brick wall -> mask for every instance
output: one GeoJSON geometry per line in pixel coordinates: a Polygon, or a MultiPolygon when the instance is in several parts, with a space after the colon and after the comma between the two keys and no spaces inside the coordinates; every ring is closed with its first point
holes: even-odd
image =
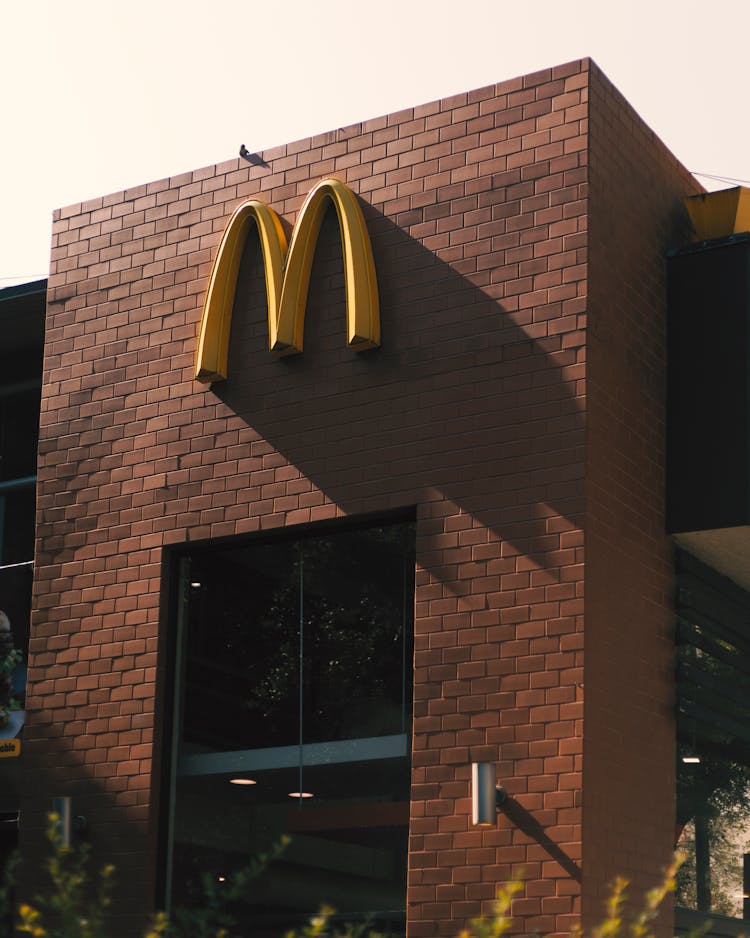
{"type": "MultiPolygon", "coordinates": [[[[29,774],[22,847],[30,859],[39,854],[44,811],[52,794],[70,793],[89,820],[94,848],[121,868],[116,906],[121,935],[132,936],[144,910],[152,905],[160,772],[160,694],[168,661],[162,588],[165,553],[172,545],[408,506],[417,510],[414,751],[408,911],[411,936],[453,935],[466,918],[489,908],[498,883],[524,868],[527,891],[515,908],[529,930],[567,931],[578,915],[581,889],[584,585],[584,472],[592,472],[587,511],[598,547],[609,535],[607,409],[620,392],[607,385],[608,351],[592,375],[607,397],[589,423],[590,455],[586,455],[587,104],[590,65],[585,60],[264,152],[264,166],[232,161],[61,210],[55,214],[41,426],[38,531],[27,742],[29,774]],[[372,239],[381,295],[383,348],[359,356],[345,346],[342,268],[337,226],[327,219],[314,265],[303,356],[279,361],[268,354],[259,250],[251,241],[245,254],[235,309],[229,379],[208,389],[192,380],[196,335],[213,256],[229,216],[241,199],[258,196],[274,207],[289,229],[311,184],[333,174],[359,193],[372,239]],[[511,801],[496,830],[471,829],[469,787],[472,760],[497,762],[511,801]]],[[[616,621],[607,619],[602,583],[616,557],[603,551],[586,611],[606,631],[592,642],[595,661],[605,660],[616,621]]],[[[631,271],[607,260],[604,238],[596,258],[599,323],[606,323],[610,282],[629,297],[631,271]]],[[[596,144],[599,225],[608,205],[609,141],[601,132],[596,144]]],[[[607,751],[599,711],[590,775],[598,784],[606,774],[607,751]]],[[[616,123],[622,103],[595,73],[598,107],[616,123]]],[[[665,568],[654,570],[645,606],[663,602],[665,568]]],[[[663,226],[661,211],[682,183],[671,190],[639,225],[663,226]]],[[[645,562],[640,559],[617,582],[631,586],[645,562]]],[[[590,802],[592,819],[609,811],[597,796],[590,802]]],[[[653,423],[640,446],[660,445],[653,423]]],[[[649,231],[648,250],[661,245],[661,236],[649,231]]],[[[594,681],[597,708],[607,687],[594,681]]],[[[27,864],[26,890],[33,884],[33,864],[27,864]]]]}
{"type": "MultiPolygon", "coordinates": [[[[689,240],[683,199],[701,188],[597,69],[592,67],[590,90],[590,214],[586,500],[585,715],[583,797],[584,813],[584,921],[592,922],[601,912],[608,885],[618,873],[631,879],[633,894],[656,883],[674,850],[674,772],[675,768],[673,594],[672,544],[665,534],[664,513],[666,251],[689,240]]],[[[672,934],[666,921],[663,934],[672,934]]]]}

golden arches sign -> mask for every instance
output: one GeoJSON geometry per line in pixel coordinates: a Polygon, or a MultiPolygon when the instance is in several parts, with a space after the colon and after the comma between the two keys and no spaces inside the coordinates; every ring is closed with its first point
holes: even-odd
{"type": "Polygon", "coordinates": [[[315,185],[304,202],[293,231],[289,249],[278,215],[268,206],[258,200],[249,200],[238,207],[227,225],[212,270],[201,321],[196,362],[196,380],[208,383],[226,378],[230,328],[237,279],[246,238],[253,223],[258,230],[264,264],[268,310],[269,349],[278,356],[300,353],[303,347],[304,318],[313,258],[322,222],[329,202],[335,206],[340,230],[344,263],[348,344],[358,351],[377,347],[380,343],[379,302],[371,244],[362,212],[355,194],[339,180],[327,179],[315,185]]]}

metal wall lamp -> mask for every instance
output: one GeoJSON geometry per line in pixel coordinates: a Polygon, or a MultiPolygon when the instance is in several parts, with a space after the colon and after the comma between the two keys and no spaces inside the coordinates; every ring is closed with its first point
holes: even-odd
{"type": "Polygon", "coordinates": [[[88,826],[86,818],[80,815],[73,815],[72,800],[70,796],[59,796],[52,799],[52,811],[56,816],[56,822],[61,846],[67,848],[71,847],[74,837],[82,835],[86,833],[88,826]]]}
{"type": "Polygon", "coordinates": [[[472,824],[476,826],[495,826],[498,808],[506,802],[507,798],[506,790],[496,782],[496,766],[491,763],[472,763],[472,824]]]}

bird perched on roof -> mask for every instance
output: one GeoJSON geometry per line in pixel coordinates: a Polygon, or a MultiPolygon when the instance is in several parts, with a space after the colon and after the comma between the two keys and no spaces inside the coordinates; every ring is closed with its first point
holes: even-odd
{"type": "Polygon", "coordinates": [[[267,168],[270,166],[259,153],[254,153],[248,150],[244,143],[240,145],[239,156],[253,165],[267,168]]]}

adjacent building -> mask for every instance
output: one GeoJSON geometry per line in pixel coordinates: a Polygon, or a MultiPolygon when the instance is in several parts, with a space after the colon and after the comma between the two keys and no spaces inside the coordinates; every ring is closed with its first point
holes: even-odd
{"type": "Polygon", "coordinates": [[[18,845],[19,818],[24,780],[22,757],[26,668],[28,654],[34,547],[35,491],[45,312],[46,281],[38,281],[0,290],[0,499],[0,760],[0,866],[4,866],[18,845]]]}

